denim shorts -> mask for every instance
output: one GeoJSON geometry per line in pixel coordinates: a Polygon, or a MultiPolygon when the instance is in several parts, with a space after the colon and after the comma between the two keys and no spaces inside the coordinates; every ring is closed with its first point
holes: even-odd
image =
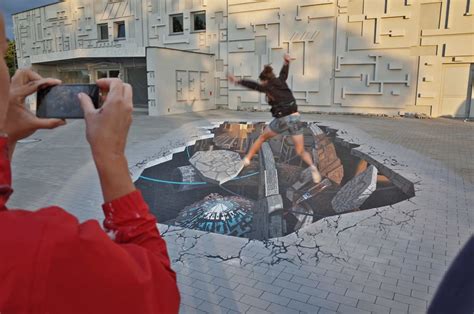
{"type": "Polygon", "coordinates": [[[300,118],[299,114],[295,115],[290,115],[272,120],[269,126],[270,130],[278,134],[281,134],[287,131],[291,135],[300,135],[304,133],[303,124],[300,118]]]}

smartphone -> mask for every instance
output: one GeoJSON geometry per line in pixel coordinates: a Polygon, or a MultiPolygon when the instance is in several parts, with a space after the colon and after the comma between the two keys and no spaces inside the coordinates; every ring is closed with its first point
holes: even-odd
{"type": "Polygon", "coordinates": [[[76,119],[84,118],[84,114],[79,101],[78,96],[79,93],[85,93],[91,98],[95,108],[99,108],[99,89],[97,85],[93,84],[63,84],[38,90],[37,97],[37,108],[36,113],[37,117],[44,118],[76,119]]]}

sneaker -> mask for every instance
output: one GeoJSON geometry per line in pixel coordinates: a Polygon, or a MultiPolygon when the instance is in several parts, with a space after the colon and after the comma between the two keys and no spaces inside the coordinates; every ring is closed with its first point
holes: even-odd
{"type": "Polygon", "coordinates": [[[244,157],[242,161],[243,162],[243,166],[246,167],[250,165],[251,163],[251,161],[246,157],[244,157]]]}
{"type": "Polygon", "coordinates": [[[315,166],[312,166],[311,169],[312,178],[314,183],[320,183],[322,179],[322,178],[318,170],[315,166]]]}

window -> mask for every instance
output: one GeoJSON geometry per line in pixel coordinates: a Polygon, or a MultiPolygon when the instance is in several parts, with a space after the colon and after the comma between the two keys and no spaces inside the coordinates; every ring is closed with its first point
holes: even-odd
{"type": "Polygon", "coordinates": [[[66,71],[62,72],[62,70],[59,74],[59,78],[63,83],[68,84],[78,84],[82,83],[89,84],[90,82],[89,72],[86,68],[82,70],[66,71]]]}
{"type": "Polygon", "coordinates": [[[205,11],[201,11],[199,12],[195,12],[191,14],[192,19],[193,23],[193,28],[192,30],[196,32],[201,31],[205,31],[206,29],[206,13],[205,11]]]}
{"type": "Polygon", "coordinates": [[[120,70],[109,70],[103,69],[105,70],[97,70],[97,79],[110,78],[119,78],[120,76],[120,70]]]}
{"type": "Polygon", "coordinates": [[[184,28],[183,25],[183,14],[179,14],[175,15],[171,15],[170,17],[171,31],[172,34],[176,34],[183,33],[184,28]]]}
{"type": "Polygon", "coordinates": [[[109,39],[108,28],[108,24],[99,24],[98,27],[98,34],[99,40],[107,40],[109,39]]]}
{"type": "Polygon", "coordinates": [[[126,38],[126,34],[125,23],[124,21],[119,21],[121,22],[116,22],[114,23],[115,33],[115,38],[118,39],[124,39],[126,38]]]}

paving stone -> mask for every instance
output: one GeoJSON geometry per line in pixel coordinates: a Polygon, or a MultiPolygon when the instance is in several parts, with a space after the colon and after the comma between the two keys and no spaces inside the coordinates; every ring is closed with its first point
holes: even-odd
{"type": "Polygon", "coordinates": [[[180,306],[179,313],[182,314],[203,314],[207,313],[206,311],[202,311],[202,310],[191,307],[184,304],[181,304],[180,306]]]}
{"type": "Polygon", "coordinates": [[[310,296],[306,294],[287,289],[283,289],[280,295],[283,296],[296,300],[303,302],[307,302],[310,296]]]}
{"type": "Polygon", "coordinates": [[[337,313],[357,314],[369,314],[372,312],[364,310],[360,309],[350,306],[342,304],[341,304],[338,309],[337,313]]]}
{"type": "Polygon", "coordinates": [[[427,301],[431,301],[432,297],[431,295],[425,292],[423,292],[416,290],[411,290],[411,295],[412,297],[427,301]]]}
{"type": "Polygon", "coordinates": [[[195,280],[191,285],[191,287],[196,288],[202,291],[213,292],[219,287],[217,286],[211,282],[206,282],[199,280],[195,280]]]}
{"type": "Polygon", "coordinates": [[[192,296],[193,296],[196,291],[196,288],[189,286],[185,284],[179,284],[178,287],[181,294],[186,294],[192,296]]]}
{"type": "Polygon", "coordinates": [[[268,292],[274,293],[275,294],[279,294],[282,290],[282,288],[277,286],[260,282],[258,282],[254,287],[261,290],[268,292]]]}
{"type": "Polygon", "coordinates": [[[244,295],[239,301],[243,303],[251,305],[251,306],[259,308],[265,310],[270,304],[270,302],[263,300],[259,298],[253,297],[248,295],[244,295]]]}
{"type": "Polygon", "coordinates": [[[323,308],[320,308],[319,312],[318,310],[318,314],[337,314],[338,312],[323,308]]]}
{"type": "Polygon", "coordinates": [[[238,275],[233,275],[229,280],[233,282],[240,283],[244,284],[248,286],[254,286],[257,282],[256,280],[250,279],[250,278],[238,275]]]}
{"type": "Polygon", "coordinates": [[[266,309],[272,313],[279,314],[299,314],[299,311],[295,310],[292,309],[285,306],[278,305],[278,304],[273,303],[266,309]]]}
{"type": "Polygon", "coordinates": [[[379,305],[381,305],[396,309],[408,311],[408,304],[391,300],[387,299],[383,297],[378,296],[375,303],[379,305]]]}
{"type": "Polygon", "coordinates": [[[349,289],[346,292],[346,296],[357,299],[362,300],[364,300],[368,302],[375,303],[376,297],[377,296],[366,293],[349,289]]]}
{"type": "Polygon", "coordinates": [[[397,293],[396,293],[394,297],[394,301],[397,301],[408,304],[409,305],[413,305],[418,306],[425,307],[427,306],[427,302],[423,300],[416,298],[410,297],[405,295],[401,295],[397,293]]]}
{"type": "Polygon", "coordinates": [[[332,292],[337,294],[344,295],[347,289],[348,288],[342,287],[340,287],[322,282],[319,284],[318,284],[317,288],[324,291],[332,292]]]}
{"type": "Polygon", "coordinates": [[[185,294],[181,294],[181,303],[187,305],[191,307],[196,308],[205,301],[201,299],[196,297],[185,294]]]}
{"type": "Polygon", "coordinates": [[[272,313],[255,307],[252,307],[245,313],[250,314],[269,314],[272,313]]]}
{"type": "Polygon", "coordinates": [[[299,284],[287,281],[286,280],[276,279],[273,284],[279,287],[284,288],[290,289],[296,291],[297,291],[300,289],[301,285],[299,284]]]}
{"type": "Polygon", "coordinates": [[[363,286],[357,283],[351,282],[345,280],[339,279],[338,278],[334,284],[335,286],[344,288],[351,289],[357,291],[361,291],[363,290],[363,286]]]}
{"type": "Polygon", "coordinates": [[[212,303],[206,302],[205,302],[200,305],[199,305],[198,309],[207,313],[210,313],[215,314],[213,313],[220,314],[226,314],[230,311],[228,309],[218,305],[212,303]]]}
{"type": "Polygon", "coordinates": [[[201,291],[196,291],[196,292],[193,296],[200,298],[209,303],[215,304],[219,304],[224,298],[224,296],[218,295],[218,294],[203,290],[199,290],[201,291]]]}
{"type": "Polygon", "coordinates": [[[314,313],[318,313],[320,307],[312,304],[304,303],[299,301],[293,300],[292,299],[288,305],[288,307],[302,312],[305,313],[309,313],[313,314],[314,313]]]}
{"type": "Polygon", "coordinates": [[[300,277],[295,275],[291,280],[293,282],[310,287],[314,287],[318,286],[319,282],[314,280],[300,277]]]}
{"type": "Polygon", "coordinates": [[[250,295],[255,297],[259,297],[263,292],[263,290],[253,288],[244,284],[238,284],[240,285],[236,287],[235,290],[242,293],[246,295],[250,295]]]}
{"type": "Polygon", "coordinates": [[[409,289],[412,289],[417,290],[422,292],[426,292],[428,288],[429,287],[425,285],[408,282],[405,281],[400,279],[397,283],[397,286],[402,287],[409,289]]]}
{"type": "Polygon", "coordinates": [[[210,283],[217,286],[226,288],[233,289],[240,284],[237,282],[226,279],[218,278],[214,278],[210,283]]]}
{"type": "Polygon", "coordinates": [[[279,279],[287,281],[291,280],[293,276],[292,274],[284,273],[286,272],[281,272],[278,276],[279,279]]]}
{"type": "Polygon", "coordinates": [[[245,313],[250,307],[249,305],[238,301],[227,298],[225,298],[220,302],[219,306],[221,306],[234,311],[241,313],[245,313]]]}
{"type": "Polygon", "coordinates": [[[281,295],[274,294],[270,292],[264,292],[260,297],[260,298],[269,302],[278,304],[284,306],[285,306],[290,302],[290,298],[285,297],[281,295]]]}
{"type": "Polygon", "coordinates": [[[316,305],[320,307],[335,311],[338,309],[339,305],[339,303],[338,302],[334,302],[326,299],[323,299],[313,296],[312,295],[308,301],[308,303],[316,305]]]}
{"type": "Polygon", "coordinates": [[[215,292],[216,294],[230,299],[239,300],[244,294],[238,291],[222,287],[218,287],[218,288],[215,292]]]}
{"type": "MultiPolygon", "coordinates": [[[[302,286],[299,291],[302,293],[322,298],[326,298],[330,292],[322,290],[316,288],[312,288],[307,286],[302,286]]],[[[375,298],[374,299],[375,301],[375,298]]]]}
{"type": "Polygon", "coordinates": [[[357,308],[372,312],[377,313],[390,313],[390,308],[385,306],[380,305],[370,302],[365,301],[360,299],[357,305],[357,308]]]}
{"type": "Polygon", "coordinates": [[[340,295],[339,294],[329,293],[328,297],[327,295],[327,300],[333,301],[335,302],[344,304],[355,307],[357,304],[357,302],[358,300],[354,298],[340,295]]]}

